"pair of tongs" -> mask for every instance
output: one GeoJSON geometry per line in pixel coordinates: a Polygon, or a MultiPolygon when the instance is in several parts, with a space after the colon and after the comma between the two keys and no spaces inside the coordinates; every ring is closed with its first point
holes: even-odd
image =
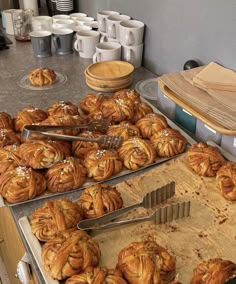
{"type": "Polygon", "coordinates": [[[90,138],[78,136],[67,135],[50,132],[48,131],[53,131],[73,129],[77,130],[82,129],[86,129],[90,131],[94,131],[102,133],[105,133],[109,125],[109,121],[104,119],[100,120],[94,120],[87,124],[73,125],[28,125],[24,126],[22,134],[23,139],[41,139],[43,135],[43,137],[47,137],[52,139],[72,141],[78,141],[93,142],[97,143],[102,148],[108,149],[115,148],[119,148],[123,141],[122,137],[118,136],[114,136],[102,135],[97,138],[90,138]]]}
{"type": "Polygon", "coordinates": [[[143,207],[149,209],[166,201],[170,198],[175,195],[175,181],[168,184],[151,192],[146,194],[140,202],[135,204],[109,213],[97,218],[90,219],[86,219],[79,222],[77,226],[79,230],[96,230],[110,228],[125,224],[141,221],[153,220],[155,224],[163,224],[181,218],[186,217],[190,215],[190,201],[185,201],[167,205],[160,207],[153,212],[149,215],[142,217],[135,218],[123,220],[114,220],[117,218],[134,209],[138,207],[143,207]]]}

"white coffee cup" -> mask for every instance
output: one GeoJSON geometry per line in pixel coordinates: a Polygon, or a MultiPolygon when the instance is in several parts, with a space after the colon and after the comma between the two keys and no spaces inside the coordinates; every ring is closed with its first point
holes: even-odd
{"type": "Polygon", "coordinates": [[[140,21],[134,20],[126,20],[128,21],[124,21],[120,22],[120,43],[125,46],[140,45],[143,41],[144,27],[144,23],[140,21]]]}
{"type": "Polygon", "coordinates": [[[52,18],[48,16],[35,16],[37,17],[32,17],[32,25],[33,31],[47,30],[50,31],[52,30],[52,18]]]}
{"type": "Polygon", "coordinates": [[[73,45],[74,31],[71,29],[67,29],[64,28],[60,29],[53,29],[52,31],[52,35],[53,43],[55,48],[56,54],[63,55],[65,55],[73,53],[73,45]]]}
{"type": "Polygon", "coordinates": [[[92,58],[96,50],[96,46],[99,41],[100,35],[101,34],[97,31],[93,31],[92,30],[88,31],[78,31],[76,34],[76,40],[74,44],[74,47],[77,52],[79,52],[80,57],[85,58],[92,58]]]}
{"type": "Polygon", "coordinates": [[[143,44],[139,44],[141,45],[127,46],[122,46],[122,55],[121,57],[123,61],[126,61],[130,63],[135,67],[133,68],[139,68],[142,64],[143,46],[143,44]]]}
{"type": "Polygon", "coordinates": [[[19,12],[24,10],[21,9],[10,9],[2,11],[2,17],[3,15],[5,25],[6,33],[10,35],[14,35],[14,30],[12,16],[13,12],[19,11],[19,12]]]}
{"type": "Polygon", "coordinates": [[[121,13],[114,11],[101,11],[97,13],[98,28],[100,32],[107,33],[107,19],[110,15],[114,15],[114,14],[118,15],[121,13]]]}
{"type": "Polygon", "coordinates": [[[99,62],[102,61],[107,61],[120,60],[121,58],[121,46],[119,43],[115,42],[105,42],[101,43],[101,42],[96,45],[96,51],[94,55],[93,56],[93,63],[99,62]]]}
{"type": "Polygon", "coordinates": [[[85,17],[88,15],[84,13],[73,13],[69,15],[71,19],[72,18],[74,20],[79,17],[85,17]]]}
{"type": "Polygon", "coordinates": [[[83,31],[87,31],[92,30],[92,27],[84,25],[80,25],[82,26],[76,26],[72,29],[76,32],[83,31]]]}
{"type": "Polygon", "coordinates": [[[130,19],[130,16],[126,15],[110,15],[107,19],[107,34],[109,39],[110,37],[111,41],[115,41],[119,42],[120,37],[119,28],[120,28],[119,25],[121,21],[125,21],[130,19]]]}
{"type": "Polygon", "coordinates": [[[65,14],[60,14],[52,16],[53,23],[58,22],[56,21],[60,20],[70,19],[70,16],[65,14]]]}
{"type": "Polygon", "coordinates": [[[88,26],[92,28],[92,29],[97,31],[98,29],[98,22],[96,21],[89,21],[91,22],[86,22],[82,25],[87,26],[88,26]]]}
{"type": "Polygon", "coordinates": [[[92,17],[78,17],[80,18],[75,18],[75,23],[76,21],[77,25],[84,25],[85,23],[94,21],[94,18],[92,17]]]}
{"type": "Polygon", "coordinates": [[[70,19],[65,19],[63,20],[58,20],[52,25],[53,29],[59,29],[64,28],[73,29],[75,27],[75,23],[74,20],[70,19]]]}

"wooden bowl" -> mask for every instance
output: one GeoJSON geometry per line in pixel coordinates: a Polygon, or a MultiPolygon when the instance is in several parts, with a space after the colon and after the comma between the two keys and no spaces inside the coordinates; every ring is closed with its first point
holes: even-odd
{"type": "Polygon", "coordinates": [[[103,87],[95,86],[92,84],[86,79],[86,84],[92,89],[97,91],[107,93],[105,92],[110,93],[115,92],[119,90],[127,88],[132,84],[132,80],[129,82],[121,86],[111,87],[103,87]]]}

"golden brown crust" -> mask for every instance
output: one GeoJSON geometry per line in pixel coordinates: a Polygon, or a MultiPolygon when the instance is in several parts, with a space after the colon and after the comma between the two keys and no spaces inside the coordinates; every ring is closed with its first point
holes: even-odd
{"type": "Polygon", "coordinates": [[[121,195],[116,189],[115,187],[111,187],[110,185],[102,184],[97,184],[86,188],[79,197],[78,202],[83,212],[83,216],[86,218],[94,218],[102,216],[107,213],[114,211],[122,207],[123,205],[123,201],[121,195]]]}
{"type": "Polygon", "coordinates": [[[149,138],[160,131],[161,130],[167,128],[168,126],[166,118],[162,115],[155,113],[149,113],[142,118],[138,120],[136,124],[139,128],[144,139],[145,138],[149,138]]]}
{"type": "Polygon", "coordinates": [[[9,114],[5,112],[0,112],[0,128],[13,129],[13,121],[10,115],[11,114],[9,114]]]}
{"type": "Polygon", "coordinates": [[[64,153],[62,148],[59,143],[55,143],[54,141],[40,140],[30,140],[20,145],[19,150],[19,154],[22,160],[22,163],[35,169],[39,169],[48,168],[57,162],[61,161],[64,157],[63,155],[64,153]]]}
{"type": "Polygon", "coordinates": [[[47,200],[42,207],[37,208],[32,214],[30,218],[31,228],[33,234],[41,241],[45,242],[57,236],[59,232],[72,228],[76,228],[77,223],[82,220],[82,217],[80,208],[77,204],[73,202],[68,199],[64,198],[64,199],[47,200]]]}
{"type": "Polygon", "coordinates": [[[134,108],[134,114],[131,121],[135,124],[137,121],[144,117],[148,114],[153,113],[153,110],[151,106],[145,102],[138,102],[140,103],[135,103],[134,108]]]}
{"type": "Polygon", "coordinates": [[[141,135],[139,129],[136,125],[134,125],[127,121],[123,121],[118,124],[109,126],[108,130],[107,131],[107,135],[112,136],[121,136],[123,139],[123,141],[127,140],[132,137],[141,137],[141,135]]]}
{"type": "Polygon", "coordinates": [[[118,262],[117,267],[123,274],[125,279],[131,284],[137,284],[150,283],[157,284],[168,283],[175,278],[175,273],[176,265],[174,257],[169,254],[167,250],[160,246],[154,241],[150,240],[140,242],[134,242],[130,244],[126,247],[121,250],[118,256],[118,262]]]}
{"type": "Polygon", "coordinates": [[[217,172],[216,179],[218,185],[223,196],[228,200],[232,201],[236,201],[236,163],[234,162],[228,162],[221,166],[217,172]]]}
{"type": "Polygon", "coordinates": [[[0,148],[0,162],[1,160],[0,167],[0,174],[1,174],[7,171],[7,170],[11,170],[20,165],[21,163],[21,159],[16,152],[9,150],[8,149],[4,147],[5,148],[0,148]]]}
{"type": "Polygon", "coordinates": [[[30,81],[33,86],[40,86],[49,85],[53,84],[56,80],[56,74],[54,71],[54,70],[47,68],[38,68],[34,70],[33,70],[29,73],[28,77],[30,81]]]}
{"type": "Polygon", "coordinates": [[[107,179],[113,175],[120,172],[122,169],[122,162],[119,157],[116,151],[112,150],[98,149],[100,150],[92,150],[87,153],[84,158],[84,162],[83,162],[87,170],[87,175],[97,181],[102,181],[107,179]]]}
{"type": "Polygon", "coordinates": [[[52,192],[63,192],[68,191],[79,188],[85,181],[86,177],[86,170],[75,157],[67,157],[66,159],[55,164],[50,167],[46,172],[45,176],[47,183],[47,189],[52,192]]]}
{"type": "Polygon", "coordinates": [[[91,266],[94,267],[98,266],[101,255],[98,243],[91,238],[85,231],[75,230],[68,230],[62,232],[56,237],[50,240],[43,245],[42,252],[42,257],[44,264],[45,270],[49,272],[52,278],[55,279],[61,280],[76,274],[83,272],[86,268],[91,266]]]}
{"type": "Polygon", "coordinates": [[[148,165],[154,162],[156,157],[156,153],[154,148],[153,147],[150,143],[150,142],[140,138],[130,138],[126,141],[123,142],[121,147],[118,149],[118,153],[124,164],[126,168],[130,169],[131,170],[136,170],[143,166],[148,165]]]}
{"type": "Polygon", "coordinates": [[[116,91],[113,95],[112,97],[116,99],[122,99],[126,97],[130,99],[134,102],[136,103],[140,103],[141,102],[140,95],[140,94],[133,89],[121,89],[123,90],[116,91]]]}
{"type": "Polygon", "coordinates": [[[32,199],[41,194],[46,190],[46,180],[42,174],[30,168],[22,166],[19,166],[14,168],[3,173],[0,177],[0,194],[10,203],[15,203],[22,202],[27,200],[32,199]]]}
{"type": "Polygon", "coordinates": [[[161,130],[150,138],[150,141],[152,145],[155,149],[157,153],[158,156],[163,157],[170,157],[184,152],[187,146],[187,141],[185,137],[177,130],[169,128],[164,128],[166,129],[161,130]]]}
{"type": "MultiPolygon", "coordinates": [[[[98,143],[93,142],[81,141],[73,141],[72,144],[72,151],[75,157],[82,158],[91,150],[98,150],[99,148],[99,147],[98,143]]],[[[97,138],[101,136],[101,134],[99,133],[89,131],[85,131],[81,133],[80,132],[79,136],[89,138],[97,138]]]]}
{"type": "Polygon", "coordinates": [[[14,145],[12,144],[19,145],[21,141],[20,140],[20,139],[15,132],[11,129],[2,129],[4,128],[0,129],[0,147],[4,147],[8,145],[14,145]]]}
{"type": "Polygon", "coordinates": [[[52,104],[47,110],[47,112],[49,116],[60,116],[69,115],[73,116],[75,115],[79,115],[78,107],[71,102],[69,101],[60,101],[52,104]]]}
{"type": "Polygon", "coordinates": [[[65,284],[93,284],[91,283],[98,284],[106,283],[117,284],[127,284],[127,283],[123,278],[121,272],[115,269],[110,269],[106,267],[98,267],[92,268],[94,267],[89,267],[86,271],[80,274],[71,276],[71,277],[66,280],[65,284]]]}
{"type": "Polygon", "coordinates": [[[24,126],[27,125],[36,124],[46,119],[47,117],[47,113],[44,111],[35,107],[31,106],[28,106],[21,110],[22,111],[17,112],[16,116],[14,120],[14,129],[21,132],[22,131],[24,126]]]}
{"type": "Polygon", "coordinates": [[[226,162],[220,151],[215,147],[209,145],[203,142],[200,142],[196,144],[193,144],[187,153],[189,163],[193,170],[200,176],[212,177],[215,176],[219,168],[226,162]]]}
{"type": "Polygon", "coordinates": [[[106,97],[102,94],[100,93],[96,94],[90,93],[86,95],[85,98],[80,101],[79,105],[82,110],[85,114],[91,114],[94,112],[98,111],[102,102],[104,101],[106,97]]]}
{"type": "Polygon", "coordinates": [[[210,259],[201,263],[199,263],[193,272],[193,276],[191,282],[191,284],[224,284],[226,280],[230,279],[232,276],[236,276],[236,264],[230,261],[217,258],[218,259],[210,259]]]}

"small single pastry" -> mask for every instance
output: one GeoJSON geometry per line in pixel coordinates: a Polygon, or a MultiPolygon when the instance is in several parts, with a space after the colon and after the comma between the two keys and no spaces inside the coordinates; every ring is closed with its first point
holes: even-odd
{"type": "Polygon", "coordinates": [[[1,163],[0,164],[0,175],[8,170],[11,170],[18,166],[20,166],[21,162],[21,159],[16,152],[9,150],[11,149],[7,150],[9,149],[5,147],[4,148],[0,148],[0,159],[1,163]]]}
{"type": "Polygon", "coordinates": [[[9,114],[5,112],[0,112],[0,128],[13,129],[13,121],[10,115],[11,114],[9,114]]]}
{"type": "Polygon", "coordinates": [[[140,103],[141,102],[140,95],[140,94],[133,89],[121,89],[123,90],[116,91],[113,95],[112,97],[116,99],[121,99],[125,97],[127,97],[136,103],[140,103]]]}
{"type": "Polygon", "coordinates": [[[236,276],[236,264],[228,260],[225,260],[218,258],[214,259],[210,259],[206,261],[200,262],[197,266],[193,271],[193,276],[191,282],[191,284],[223,284],[228,280],[233,277],[236,276]]]}
{"type": "Polygon", "coordinates": [[[71,156],[72,156],[72,143],[68,141],[58,140],[51,140],[50,142],[55,144],[59,146],[61,149],[63,153],[63,157],[65,158],[71,156]]]}
{"type": "Polygon", "coordinates": [[[60,116],[69,115],[73,116],[75,115],[79,115],[78,107],[71,102],[69,101],[58,101],[60,102],[56,102],[50,106],[47,110],[48,116],[60,116]]]}
{"type": "MultiPolygon", "coordinates": [[[[72,141],[72,151],[74,156],[78,158],[82,158],[83,159],[86,154],[91,150],[98,150],[99,148],[99,147],[98,143],[86,141],[72,141]]],[[[79,134],[80,137],[91,138],[97,138],[101,136],[101,134],[97,132],[85,131],[79,134]]]]}
{"type": "Polygon", "coordinates": [[[147,114],[152,113],[153,113],[153,110],[151,106],[145,102],[138,102],[140,103],[135,103],[134,108],[134,114],[131,120],[132,123],[136,124],[137,121],[142,118],[146,116],[147,114]]]}
{"type": "Polygon", "coordinates": [[[29,73],[28,77],[30,81],[31,85],[35,86],[39,86],[52,85],[56,80],[56,74],[54,71],[54,70],[47,68],[38,68],[34,70],[33,70],[29,73]]]}
{"type": "Polygon", "coordinates": [[[76,228],[77,223],[82,220],[81,210],[78,204],[69,200],[69,199],[64,198],[62,199],[48,200],[44,203],[42,207],[37,208],[32,214],[30,218],[31,229],[33,234],[37,237],[38,240],[45,242],[57,236],[59,232],[72,228],[76,228]]]}
{"type": "Polygon", "coordinates": [[[155,150],[149,141],[140,138],[134,137],[135,138],[130,138],[122,143],[122,145],[117,151],[125,166],[127,168],[131,170],[136,170],[143,166],[148,165],[154,162],[156,157],[156,154],[155,150]]]}
{"type": "Polygon", "coordinates": [[[152,240],[146,240],[148,241],[135,242],[131,243],[126,247],[121,250],[118,255],[118,262],[116,268],[120,270],[125,278],[129,284],[138,284],[151,283],[155,284],[168,283],[175,278],[176,268],[176,264],[175,259],[166,249],[162,247],[152,240]]]}
{"type": "Polygon", "coordinates": [[[16,203],[21,202],[32,199],[41,194],[46,190],[46,181],[44,177],[41,173],[36,171],[31,168],[23,166],[19,166],[9,170],[8,170],[1,174],[0,179],[0,193],[8,202],[13,204],[16,203]]]}
{"type": "Polygon", "coordinates": [[[187,153],[188,160],[191,167],[199,176],[212,177],[216,176],[216,174],[218,170],[226,161],[217,147],[211,146],[204,142],[198,142],[200,143],[193,144],[187,153]]]}
{"type": "Polygon", "coordinates": [[[80,274],[74,275],[67,279],[65,283],[66,284],[92,284],[92,283],[96,284],[100,284],[104,283],[104,284],[108,283],[113,284],[127,284],[127,283],[122,276],[122,273],[116,269],[110,269],[106,267],[101,267],[97,266],[99,267],[90,267],[86,269],[86,271],[80,274]]]}
{"type": "Polygon", "coordinates": [[[123,141],[127,140],[132,137],[141,137],[141,135],[139,129],[136,125],[134,125],[127,121],[123,121],[118,124],[109,126],[108,130],[107,131],[107,135],[112,136],[121,136],[123,139],[123,141]]]}
{"type": "Polygon", "coordinates": [[[114,211],[121,208],[123,205],[123,201],[121,195],[116,189],[116,188],[106,184],[97,184],[88,187],[84,190],[77,201],[81,208],[83,212],[83,216],[86,218],[94,218],[102,216],[107,213],[114,211]]]}
{"type": "Polygon", "coordinates": [[[0,128],[0,147],[4,147],[8,145],[12,145],[14,144],[19,145],[21,141],[20,140],[20,139],[15,132],[11,129],[0,128]]]}
{"type": "Polygon", "coordinates": [[[67,157],[66,159],[55,164],[50,167],[46,172],[45,176],[47,183],[47,189],[52,192],[64,192],[79,188],[85,181],[86,177],[86,170],[75,157],[67,157]]]}
{"type": "Polygon", "coordinates": [[[150,140],[151,144],[155,149],[157,153],[158,156],[163,157],[171,157],[179,154],[184,152],[187,146],[187,139],[177,130],[169,128],[166,128],[161,130],[157,133],[152,136],[151,136],[150,140]]]}
{"type": "Polygon", "coordinates": [[[102,93],[92,94],[94,93],[89,93],[80,101],[79,105],[82,110],[85,114],[90,114],[94,112],[99,110],[101,104],[105,99],[106,98],[102,93]]]}
{"type": "Polygon", "coordinates": [[[136,124],[139,128],[144,139],[145,138],[149,138],[154,135],[154,134],[159,132],[159,131],[168,127],[168,124],[166,119],[163,115],[155,113],[149,113],[142,118],[137,121],[136,124]]]}
{"type": "Polygon", "coordinates": [[[122,169],[122,162],[119,157],[116,151],[114,150],[109,150],[101,149],[103,150],[97,149],[99,150],[92,150],[87,153],[84,157],[84,161],[83,162],[87,170],[87,175],[92,178],[96,181],[103,181],[109,178],[113,175],[119,173],[122,169]]]}
{"type": "Polygon", "coordinates": [[[134,102],[130,99],[127,97],[125,97],[121,99],[120,98],[116,99],[117,98],[109,98],[105,100],[101,103],[100,107],[101,113],[102,111],[103,118],[107,119],[112,122],[117,123],[122,122],[120,121],[128,120],[132,119],[134,112],[134,102]]]}
{"type": "Polygon", "coordinates": [[[98,266],[101,256],[101,252],[98,243],[89,236],[85,231],[71,229],[59,233],[58,236],[48,241],[43,245],[42,250],[42,259],[44,263],[44,268],[50,275],[53,279],[62,280],[73,275],[81,273],[85,271],[89,267],[94,267],[98,266]]]}
{"type": "Polygon", "coordinates": [[[55,143],[54,141],[42,140],[30,140],[20,145],[19,150],[19,155],[21,158],[24,165],[37,169],[49,168],[50,167],[54,164],[64,159],[64,153],[62,148],[59,143],[55,143]]]}
{"type": "Polygon", "coordinates": [[[37,124],[38,123],[46,119],[47,117],[47,113],[44,111],[35,107],[31,106],[27,106],[16,114],[16,116],[14,120],[14,129],[19,132],[21,132],[23,129],[25,125],[37,124]]]}
{"type": "Polygon", "coordinates": [[[222,166],[221,166],[217,172],[216,176],[216,180],[222,194],[226,199],[232,201],[236,201],[236,163],[234,162],[227,162],[222,166]]]}

